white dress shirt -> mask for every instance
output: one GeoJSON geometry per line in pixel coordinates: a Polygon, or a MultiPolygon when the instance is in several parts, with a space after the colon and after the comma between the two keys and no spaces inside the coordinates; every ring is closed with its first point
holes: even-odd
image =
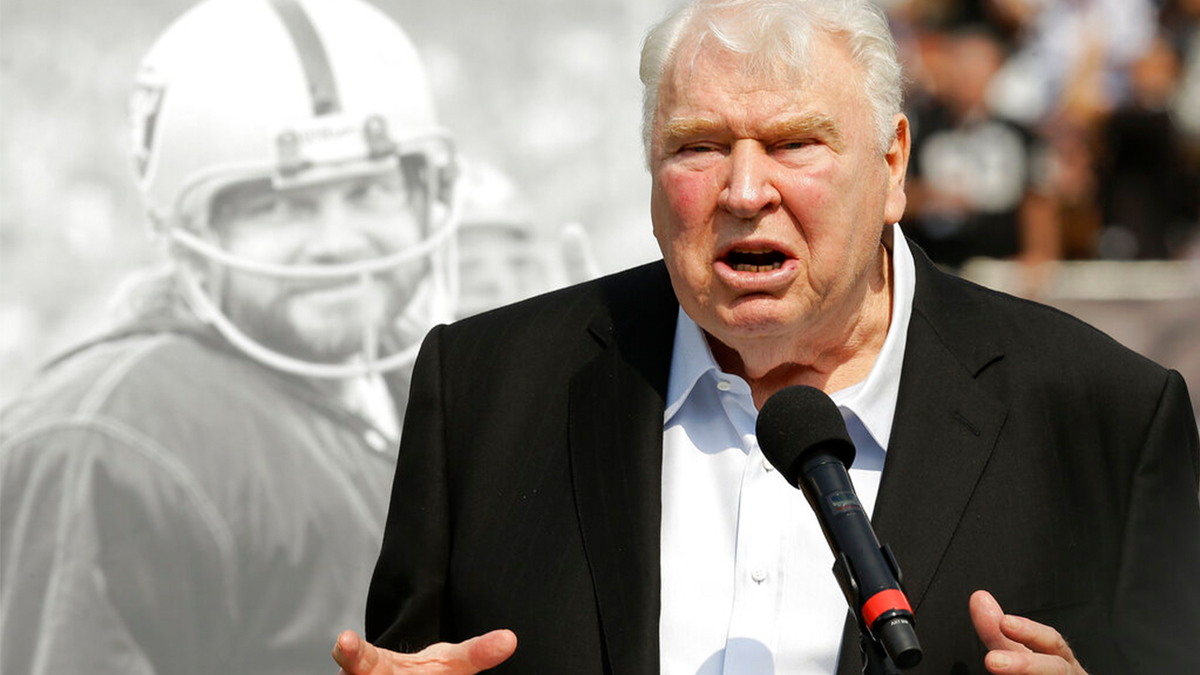
{"type": "MultiPolygon", "coordinates": [[[[700,328],[681,309],[678,317],[664,421],[662,502],[660,652],[662,675],[707,675],[826,674],[834,672],[847,606],[831,570],[833,558],[816,519],[801,492],[788,484],[764,459],[754,434],[757,414],[747,382],[718,368],[700,328]]],[[[912,256],[898,225],[894,225],[892,316],[885,342],[867,378],[834,394],[858,453],[849,474],[865,510],[872,513],[892,424],[915,284],[912,256]]]]}

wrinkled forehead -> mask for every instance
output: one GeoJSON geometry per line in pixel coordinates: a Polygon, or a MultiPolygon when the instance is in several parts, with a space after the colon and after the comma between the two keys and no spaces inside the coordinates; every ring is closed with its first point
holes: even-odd
{"type": "Polygon", "coordinates": [[[842,99],[848,95],[857,100],[863,96],[859,68],[840,37],[821,32],[814,32],[810,40],[805,41],[803,52],[791,51],[773,56],[778,50],[766,49],[749,53],[733,49],[711,35],[704,35],[682,42],[659,85],[655,114],[655,127],[660,127],[666,119],[674,115],[679,104],[691,98],[691,93],[700,90],[720,90],[734,97],[763,90],[782,92],[797,102],[842,99]]]}
{"type": "Polygon", "coordinates": [[[777,88],[803,90],[817,86],[820,72],[834,52],[844,49],[844,41],[837,36],[815,29],[802,37],[793,35],[787,43],[767,41],[751,51],[740,45],[729,45],[711,32],[704,31],[682,39],[659,84],[659,99],[669,94],[682,95],[692,86],[710,84],[713,77],[729,77],[768,83],[777,88]]]}

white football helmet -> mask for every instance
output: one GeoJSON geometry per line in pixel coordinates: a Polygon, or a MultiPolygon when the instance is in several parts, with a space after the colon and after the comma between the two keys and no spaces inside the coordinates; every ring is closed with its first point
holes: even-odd
{"type": "Polygon", "coordinates": [[[457,242],[459,295],[456,305],[459,317],[464,317],[532,296],[553,286],[543,244],[537,232],[528,208],[514,181],[499,169],[481,160],[469,157],[460,157],[459,188],[461,207],[457,242]]]}
{"type": "Polygon", "coordinates": [[[342,378],[395,369],[411,362],[428,327],[453,318],[457,291],[454,235],[457,219],[455,151],[449,134],[438,125],[426,76],[411,41],[388,16],[359,0],[207,0],[180,17],[160,38],[141,64],[131,105],[133,156],[139,185],[154,229],[171,245],[188,301],[195,313],[248,355],[275,368],[310,377],[342,378]],[[420,190],[424,233],[420,245],[369,260],[332,264],[270,264],[230,254],[210,227],[214,197],[231,186],[268,179],[275,190],[391,171],[400,172],[410,190],[420,190]],[[228,318],[219,297],[220,275],[229,270],[281,280],[355,279],[365,290],[371,279],[427,258],[430,272],[393,326],[382,329],[363,319],[362,353],[350,362],[320,363],[294,358],[251,338],[228,318]],[[392,349],[395,334],[415,336],[392,349]]]}

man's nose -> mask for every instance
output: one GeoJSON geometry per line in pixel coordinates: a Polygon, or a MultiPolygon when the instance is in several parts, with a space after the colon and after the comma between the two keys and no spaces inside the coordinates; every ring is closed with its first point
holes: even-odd
{"type": "Polygon", "coordinates": [[[736,142],[731,149],[729,160],[729,177],[719,197],[720,206],[736,217],[747,219],[754,217],[764,210],[777,206],[780,202],[780,196],[774,184],[775,176],[772,161],[765,148],[756,142],[746,140],[736,142]]]}
{"type": "Polygon", "coordinates": [[[336,261],[361,257],[370,251],[370,241],[354,224],[354,219],[350,217],[345,199],[340,194],[330,193],[319,200],[316,214],[314,231],[305,248],[307,256],[314,261],[336,261]]]}

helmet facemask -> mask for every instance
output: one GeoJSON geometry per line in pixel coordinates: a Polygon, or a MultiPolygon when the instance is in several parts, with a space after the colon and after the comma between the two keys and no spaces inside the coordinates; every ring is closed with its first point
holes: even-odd
{"type": "Polygon", "coordinates": [[[400,368],[414,360],[421,336],[434,324],[451,319],[457,290],[454,233],[457,217],[455,152],[446,132],[439,127],[424,70],[410,40],[388,16],[360,0],[204,0],[169,27],[142,62],[131,108],[133,152],[138,183],[157,234],[168,246],[186,299],[193,312],[250,357],[279,369],[309,377],[347,378],[400,368]],[[312,198],[351,217],[343,235],[363,234],[358,215],[374,219],[372,242],[351,253],[305,253],[295,235],[304,218],[262,217],[253,200],[284,210],[312,198]],[[395,204],[397,226],[413,235],[392,237],[378,227],[387,199],[374,212],[345,191],[361,183],[373,189],[402,185],[404,198],[395,204]],[[292,308],[270,308],[270,288],[282,298],[309,296],[309,317],[301,320],[292,308]],[[326,318],[346,325],[329,340],[303,328],[326,318]],[[256,322],[251,302],[283,318],[274,324],[256,322]],[[269,233],[278,228],[276,249],[246,247],[269,233]],[[412,289],[393,281],[421,277],[412,289]],[[345,310],[346,298],[359,299],[356,311],[345,310]]]}
{"type": "Polygon", "coordinates": [[[421,336],[434,324],[453,318],[452,298],[456,297],[453,240],[457,212],[452,145],[445,135],[391,141],[379,118],[364,120],[361,138],[328,133],[330,120],[322,120],[323,133],[281,132],[278,161],[268,173],[263,167],[231,166],[201,174],[182,191],[173,210],[183,221],[165,229],[178,259],[192,261],[179,267],[186,297],[195,313],[248,355],[273,367],[309,377],[342,378],[392,370],[408,365],[415,357],[421,336]],[[322,200],[332,200],[337,217],[316,210],[322,200]],[[374,225],[374,232],[359,227],[364,219],[374,225]],[[340,155],[331,148],[334,144],[344,146],[340,155]],[[337,245],[324,240],[340,237],[337,245]],[[315,330],[313,324],[331,324],[315,330]],[[347,251],[344,240],[354,242],[347,251]]]}

